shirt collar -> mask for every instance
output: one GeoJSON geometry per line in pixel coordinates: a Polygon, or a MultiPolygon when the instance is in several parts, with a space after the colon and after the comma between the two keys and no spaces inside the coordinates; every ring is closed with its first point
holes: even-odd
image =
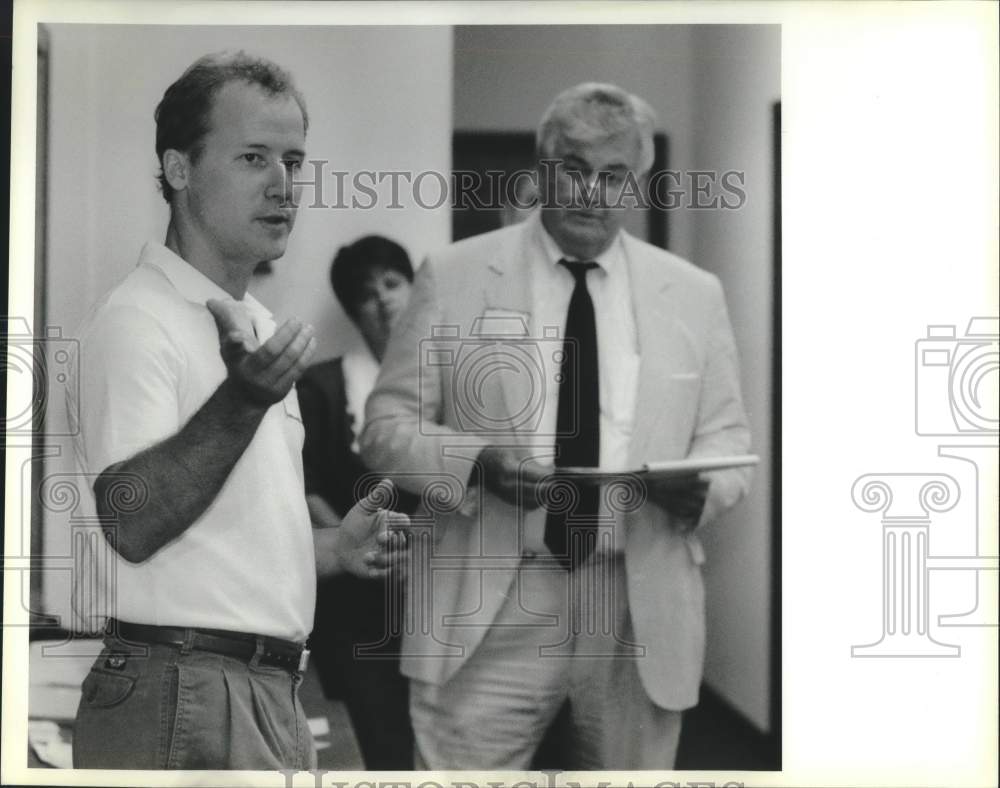
{"type": "MultiPolygon", "coordinates": [[[[139,264],[154,267],[163,273],[183,298],[195,303],[204,304],[211,299],[234,301],[233,297],[222,288],[163,244],[155,241],[147,241],[144,246],[140,255],[139,264]]],[[[247,292],[241,301],[251,316],[266,319],[272,319],[272,313],[251,295],[247,292]]]]}
{"type": "MultiPolygon", "coordinates": [[[[541,222],[541,210],[537,210],[525,221],[532,224],[532,231],[545,259],[553,266],[558,264],[561,259],[574,260],[578,259],[563,253],[541,222]]],[[[620,229],[616,236],[607,249],[599,255],[585,262],[596,262],[604,273],[610,273],[620,264],[624,253],[620,229]]]]}

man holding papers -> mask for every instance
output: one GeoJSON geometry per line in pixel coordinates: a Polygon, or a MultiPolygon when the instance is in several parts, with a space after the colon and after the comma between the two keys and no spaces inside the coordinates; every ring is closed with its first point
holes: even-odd
{"type": "Polygon", "coordinates": [[[542,119],[537,138],[540,208],[523,223],[463,241],[428,259],[418,272],[408,312],[399,320],[368,406],[362,449],[366,463],[420,494],[432,477],[459,488],[458,500],[433,509],[432,544],[414,553],[402,671],[409,676],[418,768],[527,769],[548,725],[566,700],[570,699],[569,754],[560,767],[574,769],[670,769],[674,764],[682,711],[697,702],[704,652],[704,594],[699,566],[705,559],[696,529],[736,502],[748,488],[747,467],[681,474],[633,473],[587,475],[567,468],[636,469],[661,461],[743,455],[750,446],[732,333],[721,286],[715,276],[623,232],[623,192],[652,167],[654,117],[646,102],[611,85],[587,83],[560,93],[542,119]]]}

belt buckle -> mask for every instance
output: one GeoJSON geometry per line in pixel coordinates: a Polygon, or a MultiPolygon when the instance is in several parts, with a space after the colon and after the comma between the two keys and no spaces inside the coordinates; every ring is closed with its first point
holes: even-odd
{"type": "Polygon", "coordinates": [[[298,669],[297,667],[298,672],[303,673],[305,672],[309,661],[311,651],[307,648],[303,648],[300,654],[299,658],[298,669]]]}

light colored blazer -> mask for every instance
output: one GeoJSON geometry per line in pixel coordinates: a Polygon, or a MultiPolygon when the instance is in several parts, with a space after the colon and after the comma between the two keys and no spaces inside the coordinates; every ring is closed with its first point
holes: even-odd
{"type": "MultiPolygon", "coordinates": [[[[440,685],[449,679],[476,647],[511,590],[523,545],[523,530],[546,516],[542,509],[524,513],[490,493],[467,487],[476,454],[488,444],[548,445],[550,457],[553,440],[532,436],[528,430],[483,434],[482,424],[502,425],[524,417],[510,411],[531,400],[529,375],[506,373],[485,375],[474,404],[485,416],[470,425],[468,380],[453,350],[464,343],[467,351],[486,341],[471,335],[483,315],[509,314],[531,316],[528,228],[520,224],[459,242],[426,260],[417,275],[409,306],[393,334],[376,387],[368,401],[361,449],[367,465],[427,499],[413,523],[426,523],[430,539],[414,541],[402,671],[412,678],[440,685]]],[[[630,468],[647,461],[745,453],[749,447],[749,434],[740,394],[737,358],[722,289],[716,277],[669,253],[624,234],[623,239],[631,283],[641,357],[630,468]]],[[[704,654],[704,593],[699,565],[704,561],[703,547],[694,533],[681,534],[663,509],[650,502],[625,516],[625,560],[630,611],[636,641],[647,649],[637,661],[640,677],[651,700],[665,709],[681,709],[696,705],[704,654]]],[[[709,521],[744,495],[750,474],[743,469],[714,472],[701,523],[709,521]]]]}

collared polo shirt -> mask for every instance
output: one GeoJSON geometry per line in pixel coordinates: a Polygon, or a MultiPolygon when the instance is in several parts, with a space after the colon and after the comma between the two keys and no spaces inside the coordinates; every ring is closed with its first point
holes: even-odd
{"type": "MultiPolygon", "coordinates": [[[[270,407],[211,506],[181,534],[145,561],[134,565],[114,553],[105,581],[112,598],[110,614],[125,621],[166,626],[219,628],[303,641],[314,623],[316,576],[311,524],[305,502],[301,453],[304,433],[294,387],[283,401],[270,407]]],[[[79,401],[68,399],[69,418],[79,426],[74,442],[77,461],[87,480],[93,509],[93,482],[105,469],[175,435],[207,401],[226,377],[216,325],[205,304],[208,299],[232,300],[224,290],[161,244],[150,242],[143,247],[138,266],[92,310],[79,333],[80,351],[70,371],[79,381],[79,401]]],[[[275,331],[270,313],[249,294],[240,303],[261,344],[275,331]]]]}

